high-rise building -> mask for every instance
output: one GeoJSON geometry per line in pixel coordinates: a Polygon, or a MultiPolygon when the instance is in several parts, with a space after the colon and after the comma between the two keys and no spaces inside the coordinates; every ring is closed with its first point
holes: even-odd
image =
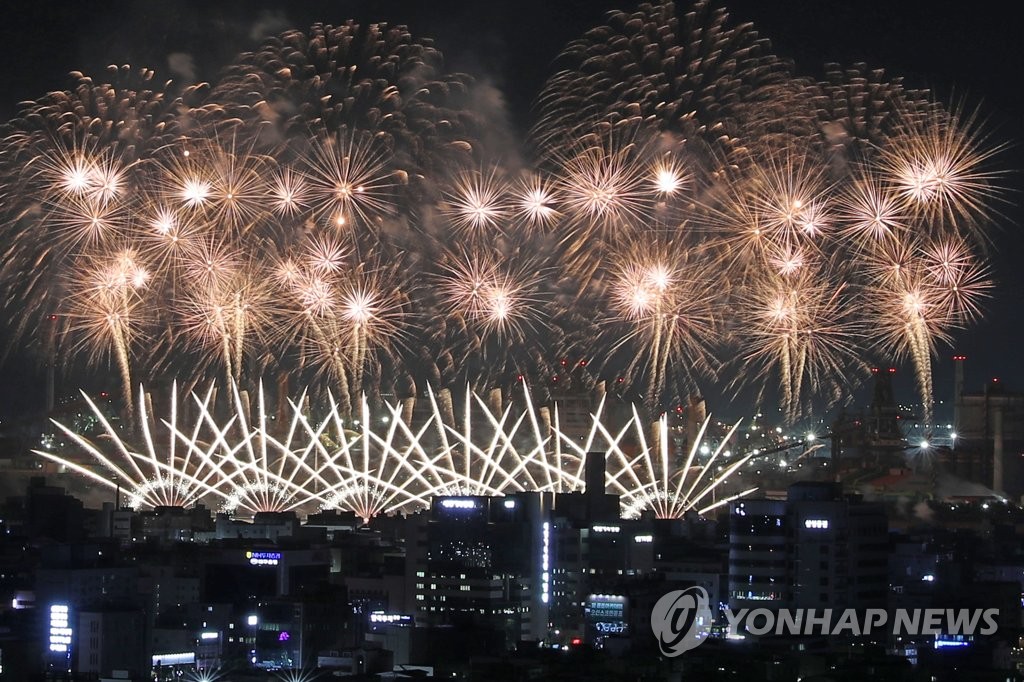
{"type": "Polygon", "coordinates": [[[734,609],[767,607],[839,608],[865,608],[884,605],[887,592],[887,520],[883,507],[843,493],[840,484],[801,482],[789,487],[786,501],[747,499],[732,502],[730,508],[729,605],[734,609]]]}
{"type": "Polygon", "coordinates": [[[503,497],[436,497],[432,502],[428,520],[417,535],[425,550],[408,553],[409,568],[415,574],[414,595],[417,624],[476,624],[505,632],[507,644],[523,640],[540,640],[546,635],[548,622],[549,558],[549,525],[546,520],[551,496],[538,493],[520,493],[503,497]]]}
{"type": "Polygon", "coordinates": [[[732,609],[786,606],[791,598],[791,581],[789,573],[789,523],[786,503],[782,501],[759,499],[744,499],[731,503],[730,511],[729,540],[729,604],[732,609]]]}

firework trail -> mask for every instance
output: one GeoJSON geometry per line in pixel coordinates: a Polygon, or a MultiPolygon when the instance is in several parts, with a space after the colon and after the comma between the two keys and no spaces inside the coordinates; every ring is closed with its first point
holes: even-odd
{"type": "Polygon", "coordinates": [[[684,462],[669,439],[667,416],[653,424],[658,442],[647,443],[649,424],[635,405],[626,421],[606,421],[603,398],[590,416],[585,434],[561,430],[559,406],[536,406],[526,386],[508,398],[467,393],[456,402],[446,390],[435,394],[431,389],[420,405],[392,404],[374,412],[363,398],[355,419],[346,415],[331,397],[320,410],[310,405],[307,393],[287,401],[290,415],[280,424],[271,420],[271,403],[261,383],[254,396],[234,385],[219,399],[213,386],[179,404],[176,385],[169,396],[169,417],[159,420],[153,412],[152,396],[139,390],[140,448],[84,393],[83,398],[97,418],[100,433],[91,436],[54,421],[71,443],[65,452],[34,452],[103,487],[126,490],[132,507],[189,506],[202,502],[239,515],[284,511],[347,510],[367,521],[378,515],[425,509],[434,495],[502,495],[525,491],[568,492],[582,490],[586,453],[600,450],[609,456],[606,485],[621,497],[624,514],[635,516],[648,511],[660,518],[680,518],[689,511],[707,512],[754,489],[737,492],[725,484],[751,456],[737,458],[726,467],[716,466],[730,455],[727,444],[738,424],[719,442],[709,459],[698,456],[709,421],[705,421],[684,462]],[[707,499],[728,488],[732,493],[713,502],[707,499]]]}
{"type": "Polygon", "coordinates": [[[570,378],[557,364],[570,358],[595,360],[571,376],[577,388],[607,383],[657,409],[720,384],[778,398],[789,420],[842,398],[853,374],[875,355],[894,354],[912,361],[929,421],[932,357],[953,332],[976,321],[992,283],[983,258],[1001,192],[991,144],[974,114],[936,104],[929,95],[866,65],[828,66],[822,82],[799,77],[752,28],[701,0],[689,8],[645,2],[634,13],[620,12],[566,47],[538,99],[529,160],[504,163],[482,144],[484,123],[473,107],[473,78],[444,71],[441,52],[400,25],[343,23],[288,31],[239,56],[212,86],[159,85],[151,70],[111,69],[100,82],[74,73],[69,88],[26,103],[0,131],[2,306],[15,342],[41,348],[48,358],[115,366],[126,398],[135,383],[171,373],[189,390],[216,378],[251,389],[259,376],[289,377],[322,400],[329,392],[346,420],[393,402],[421,394],[427,384],[482,393],[529,379],[542,401],[570,378]]]}

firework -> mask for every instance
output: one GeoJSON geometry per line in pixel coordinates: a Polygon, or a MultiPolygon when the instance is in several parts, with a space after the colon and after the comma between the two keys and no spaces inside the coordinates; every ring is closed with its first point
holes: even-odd
{"type": "Polygon", "coordinates": [[[218,118],[242,120],[266,146],[276,147],[291,136],[305,136],[310,129],[333,135],[344,129],[359,130],[381,139],[399,160],[421,172],[432,172],[451,161],[465,157],[464,149],[473,147],[477,123],[468,105],[473,84],[467,75],[443,73],[443,55],[426,41],[414,38],[404,26],[390,26],[384,23],[363,25],[350,21],[337,26],[316,24],[308,32],[293,30],[265,41],[257,50],[240,56],[210,93],[210,101],[216,103],[218,118]]]}
{"type": "Polygon", "coordinates": [[[666,385],[680,385],[682,394],[696,390],[698,377],[714,375],[716,363],[714,349],[722,335],[720,312],[716,308],[718,294],[713,288],[714,276],[706,270],[707,262],[696,253],[688,253],[686,247],[670,243],[657,247],[644,243],[631,251],[616,267],[611,294],[610,309],[616,313],[608,322],[612,329],[627,329],[613,345],[613,349],[642,348],[627,365],[629,371],[646,377],[646,394],[654,399],[666,385]]]}
{"type": "Polygon", "coordinates": [[[540,96],[541,118],[533,136],[541,148],[555,148],[623,112],[646,119],[653,130],[669,130],[690,141],[693,161],[717,165],[750,141],[744,136],[746,123],[772,106],[775,87],[791,78],[787,65],[770,53],[768,44],[747,24],[733,25],[725,11],[712,9],[709,2],[699,2],[683,16],[677,16],[674,3],[642,3],[634,13],[612,12],[605,27],[593,30],[567,47],[559,59],[561,68],[548,82],[540,96]],[[647,67],[654,62],[659,68],[647,67]]]}
{"type": "Polygon", "coordinates": [[[237,57],[213,86],[154,86],[150,70],[114,69],[102,83],[76,73],[70,88],[22,105],[16,118],[4,125],[0,151],[3,308],[15,338],[40,350],[51,367],[59,358],[115,367],[127,413],[132,385],[172,372],[191,388],[217,377],[252,390],[255,377],[274,374],[310,387],[316,400],[332,393],[341,418],[358,419],[365,398],[371,410],[434,386],[487,392],[525,377],[563,381],[559,358],[596,359],[576,380],[589,388],[604,380],[655,409],[722,384],[777,398],[789,420],[849,396],[847,377],[874,355],[893,354],[913,362],[924,404],[931,402],[930,362],[940,346],[979,317],[992,284],[982,255],[1001,190],[992,146],[974,114],[946,109],[878,69],[828,67],[822,83],[798,77],[754,30],[701,0],[685,11],[671,3],[641,4],[634,13],[619,12],[566,48],[538,100],[539,117],[530,134],[534,156],[507,165],[488,157],[469,76],[444,73],[441,53],[396,25],[347,23],[284,33],[237,57]]]}
{"type": "Polygon", "coordinates": [[[527,389],[505,406],[499,396],[485,399],[469,392],[458,405],[447,391],[429,393],[423,405],[393,404],[375,412],[363,398],[356,418],[346,417],[332,398],[318,417],[312,417],[307,394],[289,402],[290,416],[282,423],[272,421],[262,384],[253,396],[233,385],[220,406],[229,410],[229,419],[217,420],[217,391],[211,388],[179,406],[176,388],[170,395],[170,416],[159,421],[152,413],[151,397],[140,389],[138,408],[142,448],[134,447],[97,404],[82,394],[101,426],[101,437],[89,438],[56,421],[57,426],[88,459],[43,451],[35,453],[110,489],[123,489],[134,507],[189,506],[201,501],[240,515],[321,508],[350,510],[366,521],[376,515],[423,510],[436,495],[502,495],[524,491],[571,492],[581,489],[586,452],[600,451],[608,455],[607,485],[621,496],[624,512],[632,516],[648,511],[664,518],[678,518],[688,511],[709,511],[727,499],[710,500],[749,457],[734,460],[723,470],[715,468],[732,432],[718,444],[713,455],[702,463],[696,460],[706,422],[681,467],[670,447],[667,417],[657,420],[658,442],[647,444],[648,426],[635,406],[625,423],[604,422],[605,400],[597,406],[585,436],[561,431],[558,406],[535,406],[527,389]]]}

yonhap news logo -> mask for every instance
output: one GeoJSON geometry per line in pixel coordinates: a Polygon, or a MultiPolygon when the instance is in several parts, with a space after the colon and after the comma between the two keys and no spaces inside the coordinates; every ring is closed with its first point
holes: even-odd
{"type": "Polygon", "coordinates": [[[707,592],[702,587],[692,587],[684,590],[677,590],[663,595],[653,607],[651,615],[652,630],[658,641],[661,652],[664,656],[675,657],[700,645],[710,635],[713,617],[707,592]]]}
{"type": "MultiPolygon", "coordinates": [[[[725,607],[722,611],[726,625],[726,638],[743,638],[748,635],[833,636],[858,636],[885,633],[900,636],[968,637],[993,635],[998,629],[999,609],[947,609],[939,608],[886,610],[882,609],[769,609],[765,608],[733,610],[725,607]]],[[[667,657],[675,657],[700,645],[711,634],[713,618],[707,593],[702,587],[693,587],[667,593],[658,600],[651,612],[651,626],[662,654],[667,657]]]]}

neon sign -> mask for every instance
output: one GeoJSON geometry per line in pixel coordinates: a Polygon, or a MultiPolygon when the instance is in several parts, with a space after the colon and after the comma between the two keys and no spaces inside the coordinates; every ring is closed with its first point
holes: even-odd
{"type": "Polygon", "coordinates": [[[542,526],[542,564],[541,587],[541,599],[544,604],[549,603],[550,575],[550,563],[549,559],[550,541],[550,526],[549,522],[544,522],[542,526]]]}
{"type": "Polygon", "coordinates": [[[68,652],[72,643],[72,639],[73,631],[69,623],[69,606],[62,604],[55,604],[50,607],[49,626],[49,650],[53,652],[66,653],[68,652]]]}
{"type": "Polygon", "coordinates": [[[452,499],[443,499],[440,503],[443,508],[448,509],[476,509],[476,501],[469,499],[452,499]]]}
{"type": "Polygon", "coordinates": [[[263,565],[274,566],[278,565],[282,557],[281,553],[277,552],[260,552],[246,551],[246,557],[251,565],[263,565]]]}

